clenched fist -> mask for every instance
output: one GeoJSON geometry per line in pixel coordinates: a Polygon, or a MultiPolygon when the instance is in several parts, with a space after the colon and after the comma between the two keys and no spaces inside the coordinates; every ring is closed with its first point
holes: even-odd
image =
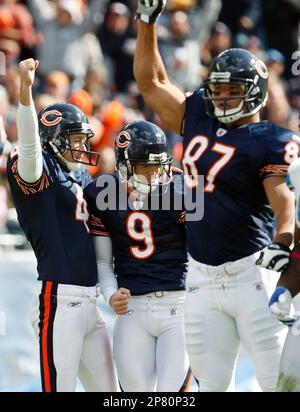
{"type": "Polygon", "coordinates": [[[136,17],[142,21],[149,24],[154,24],[164,9],[166,4],[166,0],[139,0],[137,10],[136,17]]]}
{"type": "Polygon", "coordinates": [[[35,72],[39,64],[39,61],[31,58],[24,60],[19,63],[19,71],[21,82],[21,84],[31,87],[33,85],[35,74],[35,72]]]}
{"type": "Polygon", "coordinates": [[[111,296],[109,303],[112,308],[115,312],[116,314],[120,315],[125,314],[128,310],[128,305],[130,296],[131,298],[130,290],[121,287],[120,289],[111,296]]]}
{"type": "Polygon", "coordinates": [[[281,287],[277,287],[271,298],[269,302],[269,307],[273,315],[280,321],[284,324],[288,326],[293,325],[298,318],[297,316],[291,316],[290,314],[292,302],[292,298],[291,294],[288,289],[281,287]]]}

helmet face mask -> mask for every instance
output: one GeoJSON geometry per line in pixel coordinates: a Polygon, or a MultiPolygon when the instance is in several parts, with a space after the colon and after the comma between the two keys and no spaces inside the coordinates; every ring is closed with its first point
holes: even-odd
{"type": "MultiPolygon", "coordinates": [[[[144,195],[155,194],[159,187],[166,189],[166,185],[171,182],[172,176],[170,161],[168,160],[166,164],[162,161],[155,163],[139,163],[141,162],[131,163],[129,159],[126,162],[126,171],[131,171],[131,176],[127,179],[129,186],[136,190],[140,193],[144,195]],[[149,173],[149,169],[151,169],[151,173],[149,173]]],[[[160,194],[160,191],[157,192],[160,194]]]]}
{"type": "Polygon", "coordinates": [[[92,131],[86,133],[82,130],[76,131],[66,132],[59,135],[58,137],[51,139],[51,143],[58,149],[61,156],[66,157],[72,162],[81,163],[86,165],[97,166],[99,154],[94,152],[90,152],[90,146],[89,141],[94,135],[92,131]],[[77,136],[80,135],[85,136],[84,149],[75,148],[73,143],[72,145],[72,140],[73,136],[77,136]],[[70,156],[66,155],[70,152],[70,156]]]}
{"type": "Polygon", "coordinates": [[[152,123],[144,121],[137,121],[126,126],[120,131],[116,141],[116,168],[120,175],[122,181],[127,183],[130,188],[142,195],[155,194],[161,194],[162,190],[166,190],[172,178],[171,166],[172,158],[167,152],[167,143],[165,135],[162,130],[152,123]]]}
{"type": "Polygon", "coordinates": [[[86,117],[80,109],[70,104],[55,104],[46,107],[39,113],[39,132],[43,148],[48,151],[57,156],[67,164],[68,168],[73,168],[71,163],[78,163],[87,165],[96,166],[99,159],[99,154],[90,150],[89,140],[94,136],[86,117]],[[86,135],[86,141],[84,144],[84,150],[75,148],[72,147],[71,140],[72,135],[86,135]],[[70,153],[69,159],[67,162],[65,158],[67,153],[70,153]]]}
{"type": "Polygon", "coordinates": [[[215,58],[211,64],[208,78],[204,83],[204,96],[207,114],[218,119],[221,123],[232,123],[242,118],[252,116],[258,112],[266,103],[268,94],[268,72],[264,63],[253,54],[244,49],[228,49],[215,58]],[[238,85],[243,86],[243,93],[238,96],[234,96],[218,97],[214,96],[214,92],[218,85],[227,85],[231,86],[238,85]],[[240,100],[240,104],[228,109],[229,103],[235,100],[240,100]],[[224,106],[220,108],[220,104],[224,106]]]}

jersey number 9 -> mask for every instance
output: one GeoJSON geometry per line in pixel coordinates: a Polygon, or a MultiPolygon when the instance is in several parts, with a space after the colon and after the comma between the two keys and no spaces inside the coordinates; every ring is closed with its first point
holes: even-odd
{"type": "Polygon", "coordinates": [[[146,259],[150,257],[154,253],[155,249],[154,239],[152,230],[151,219],[146,213],[142,212],[133,212],[127,217],[126,224],[126,228],[128,236],[133,240],[143,242],[145,246],[130,246],[130,251],[132,256],[137,259],[146,259]],[[137,226],[139,222],[140,229],[138,231],[137,226]]]}

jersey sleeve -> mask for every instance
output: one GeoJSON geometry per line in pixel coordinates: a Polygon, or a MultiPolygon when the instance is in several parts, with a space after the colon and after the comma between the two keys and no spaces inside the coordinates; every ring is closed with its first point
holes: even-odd
{"type": "Polygon", "coordinates": [[[7,172],[12,178],[11,180],[18,189],[26,196],[30,196],[42,191],[48,189],[55,180],[56,175],[54,165],[51,164],[51,160],[47,158],[47,154],[43,153],[43,168],[41,177],[35,182],[29,183],[23,180],[20,176],[18,172],[18,160],[19,156],[18,151],[18,147],[15,147],[10,154],[7,165],[7,172]]]}
{"type": "Polygon", "coordinates": [[[87,223],[90,231],[92,235],[99,236],[110,236],[104,222],[103,212],[98,208],[97,203],[97,197],[101,188],[97,187],[96,181],[92,181],[84,190],[84,196],[88,206],[89,218],[87,223]]]}
{"type": "Polygon", "coordinates": [[[185,201],[185,184],[184,175],[182,174],[175,174],[171,183],[171,188],[173,195],[173,204],[172,206],[176,212],[176,217],[177,215],[176,221],[182,224],[185,224],[186,217],[185,206],[184,199],[185,201]]]}
{"type": "Polygon", "coordinates": [[[266,177],[274,176],[287,176],[289,166],[293,160],[297,158],[299,153],[299,145],[294,137],[299,138],[290,131],[285,129],[275,129],[274,134],[268,139],[266,139],[267,145],[266,149],[266,153],[263,164],[260,170],[260,176],[263,181],[266,177]]]}
{"type": "Polygon", "coordinates": [[[182,211],[179,216],[179,223],[184,224],[185,224],[186,218],[186,212],[184,211],[182,211]]]}
{"type": "Polygon", "coordinates": [[[25,181],[32,184],[38,181],[42,175],[43,171],[43,156],[39,132],[38,121],[35,108],[33,103],[29,106],[25,106],[20,103],[18,107],[17,114],[18,144],[19,149],[18,170],[19,176],[25,181]]]}

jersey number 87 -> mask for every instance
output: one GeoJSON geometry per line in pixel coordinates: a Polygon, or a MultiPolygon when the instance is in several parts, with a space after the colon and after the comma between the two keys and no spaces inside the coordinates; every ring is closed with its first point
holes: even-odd
{"type": "MultiPolygon", "coordinates": [[[[186,149],[182,162],[185,174],[186,174],[186,182],[189,188],[195,188],[198,184],[198,180],[199,172],[195,164],[204,153],[207,149],[209,144],[209,139],[205,136],[201,135],[197,135],[191,140],[186,149]]],[[[210,150],[217,153],[222,156],[211,166],[206,176],[207,183],[204,188],[204,192],[213,192],[215,189],[215,180],[217,176],[220,172],[227,164],[232,158],[237,148],[231,146],[219,143],[215,143],[210,150]]]]}

